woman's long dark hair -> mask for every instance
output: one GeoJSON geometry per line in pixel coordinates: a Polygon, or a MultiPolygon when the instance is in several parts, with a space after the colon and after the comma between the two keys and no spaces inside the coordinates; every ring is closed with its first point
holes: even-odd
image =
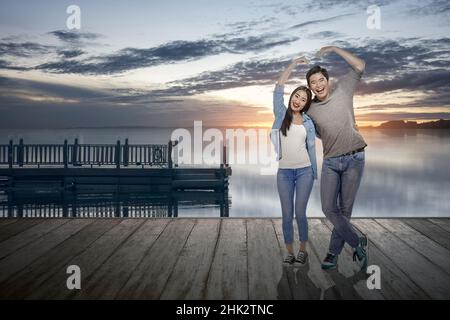
{"type": "Polygon", "coordinates": [[[286,136],[291,124],[293,118],[291,106],[291,101],[295,93],[301,90],[305,91],[307,95],[307,99],[306,103],[304,107],[300,112],[302,114],[308,111],[309,107],[310,107],[312,98],[312,94],[309,88],[305,86],[299,86],[291,93],[287,110],[280,129],[284,136],[286,136]]]}

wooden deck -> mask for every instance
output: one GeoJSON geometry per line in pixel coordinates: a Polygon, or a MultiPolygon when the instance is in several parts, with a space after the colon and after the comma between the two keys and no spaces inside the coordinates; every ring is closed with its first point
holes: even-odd
{"type": "Polygon", "coordinates": [[[348,248],[340,255],[338,271],[321,271],[320,262],[326,252],[331,229],[325,219],[310,219],[309,264],[301,268],[285,268],[280,263],[285,252],[282,236],[281,219],[255,218],[227,218],[193,219],[189,218],[135,219],[28,219],[0,219],[0,299],[450,299],[450,219],[353,219],[354,225],[370,238],[370,264],[378,265],[381,270],[381,290],[369,290],[366,285],[366,274],[358,271],[348,248]],[[69,291],[66,286],[68,265],[78,265],[81,269],[81,290],[69,291]]]}

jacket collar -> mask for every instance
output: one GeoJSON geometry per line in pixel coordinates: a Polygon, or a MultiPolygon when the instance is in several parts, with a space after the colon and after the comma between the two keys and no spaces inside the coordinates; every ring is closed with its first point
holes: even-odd
{"type": "Polygon", "coordinates": [[[304,121],[308,121],[312,119],[305,113],[303,113],[303,119],[304,121]]]}

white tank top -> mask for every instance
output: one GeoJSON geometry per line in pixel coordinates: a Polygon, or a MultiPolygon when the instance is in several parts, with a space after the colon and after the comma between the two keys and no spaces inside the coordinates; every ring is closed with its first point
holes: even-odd
{"type": "Polygon", "coordinates": [[[282,157],[279,161],[279,168],[286,168],[291,169],[307,167],[311,165],[308,153],[306,147],[306,136],[307,134],[304,125],[300,125],[292,123],[291,124],[286,136],[280,131],[282,157]]]}

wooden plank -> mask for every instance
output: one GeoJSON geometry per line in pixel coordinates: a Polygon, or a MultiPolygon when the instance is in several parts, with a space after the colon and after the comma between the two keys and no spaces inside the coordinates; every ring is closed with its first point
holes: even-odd
{"type": "Polygon", "coordinates": [[[209,273],[212,263],[218,238],[221,221],[220,219],[198,219],[185,245],[161,295],[160,299],[174,299],[179,300],[183,299],[194,300],[200,300],[204,298],[206,285],[209,273]]]}
{"type": "MultiPolygon", "coordinates": [[[[109,219],[98,219],[81,230],[81,231],[54,248],[21,271],[17,273],[1,285],[0,290],[0,297],[11,299],[23,299],[34,292],[40,290],[41,286],[47,283],[47,280],[61,268],[66,268],[70,265],[66,262],[83,251],[93,242],[106,232],[119,223],[119,220],[109,219]]],[[[50,221],[45,222],[50,224],[50,221]]]]}
{"type": "MultiPolygon", "coordinates": [[[[329,274],[335,285],[333,294],[330,296],[329,292],[333,292],[329,290],[325,292],[324,297],[326,299],[333,298],[359,300],[359,299],[376,300],[383,299],[383,296],[375,290],[369,290],[366,283],[367,275],[365,271],[361,270],[359,266],[352,259],[353,254],[352,249],[345,246],[338,258],[338,268],[335,270],[325,271],[329,274]]],[[[309,220],[311,242],[317,252],[321,252],[322,261],[328,251],[332,228],[327,227],[325,220],[313,219],[309,220]]]]}
{"type": "Polygon", "coordinates": [[[366,219],[354,219],[353,222],[359,229],[364,231],[372,242],[389,257],[401,269],[420,287],[433,299],[450,299],[450,280],[448,275],[430,261],[375,221],[366,219]]]}
{"type": "Polygon", "coordinates": [[[425,236],[429,238],[442,246],[450,251],[450,233],[445,230],[439,226],[426,219],[402,219],[401,221],[405,223],[416,230],[420,232],[425,236]]]}
{"type": "Polygon", "coordinates": [[[278,285],[283,274],[283,268],[280,262],[282,258],[276,234],[271,220],[265,219],[248,219],[247,224],[248,267],[249,297],[252,300],[266,299],[273,300],[278,298],[278,285]]]}
{"type": "Polygon", "coordinates": [[[0,218],[0,234],[1,232],[1,227],[3,226],[10,225],[8,224],[14,223],[18,221],[18,219],[14,218],[0,218]]]}
{"type": "Polygon", "coordinates": [[[129,279],[116,296],[119,299],[156,299],[160,298],[161,294],[168,279],[178,259],[179,255],[187,240],[191,232],[196,221],[195,219],[173,219],[164,230],[164,231],[150,250],[134,271],[129,279]]]}
{"type": "Polygon", "coordinates": [[[223,219],[221,225],[217,247],[207,284],[205,299],[248,299],[247,255],[246,234],[246,227],[244,219],[223,219]]]}
{"type": "Polygon", "coordinates": [[[59,227],[46,234],[36,241],[20,249],[1,260],[0,261],[0,283],[11,277],[15,273],[23,269],[35,260],[68,238],[77,233],[88,224],[92,223],[92,220],[69,220],[68,222],[63,224],[59,227]]]}
{"type": "Polygon", "coordinates": [[[28,219],[20,219],[15,223],[9,224],[1,227],[0,230],[0,242],[5,241],[5,240],[22,232],[43,221],[44,220],[36,219],[30,219],[26,218],[28,219]]]}
{"type": "Polygon", "coordinates": [[[122,287],[131,276],[137,266],[158,238],[165,228],[169,221],[168,219],[148,220],[136,230],[124,243],[121,247],[117,249],[111,257],[103,263],[101,267],[90,277],[85,280],[83,290],[79,291],[74,297],[78,299],[113,299],[122,287]]]}
{"type": "Polygon", "coordinates": [[[450,219],[444,218],[433,218],[435,219],[430,219],[428,220],[437,225],[448,232],[450,232],[450,219]]]}
{"type": "MultiPolygon", "coordinates": [[[[369,239],[369,265],[376,265],[380,267],[381,275],[381,292],[386,300],[395,300],[404,299],[408,300],[415,299],[429,299],[429,296],[408,277],[392,260],[379,249],[375,243],[369,239]]],[[[325,223],[329,228],[331,232],[333,226],[325,219],[325,223]]],[[[361,232],[366,234],[365,230],[359,230],[361,232]]]]}
{"type": "Polygon", "coordinates": [[[397,219],[376,219],[376,221],[399,238],[402,240],[412,248],[426,257],[436,265],[440,267],[444,272],[450,275],[450,251],[430,239],[397,219]]]}
{"type": "MultiPolygon", "coordinates": [[[[128,237],[130,237],[137,228],[144,223],[145,219],[125,219],[108,231],[100,237],[81,253],[71,258],[66,264],[79,266],[81,270],[81,291],[84,286],[84,280],[90,277],[118,247],[124,243],[128,237]]],[[[55,273],[41,286],[39,290],[30,294],[27,298],[32,299],[66,299],[74,296],[77,292],[69,291],[66,286],[66,281],[68,276],[66,273],[66,266],[63,266],[55,273]]]]}
{"type": "Polygon", "coordinates": [[[59,227],[63,224],[67,222],[67,220],[57,219],[50,219],[52,220],[47,220],[42,223],[37,224],[14,236],[0,243],[0,259],[1,259],[18,250],[33,241],[35,241],[43,236],[49,232],[59,227]]]}

